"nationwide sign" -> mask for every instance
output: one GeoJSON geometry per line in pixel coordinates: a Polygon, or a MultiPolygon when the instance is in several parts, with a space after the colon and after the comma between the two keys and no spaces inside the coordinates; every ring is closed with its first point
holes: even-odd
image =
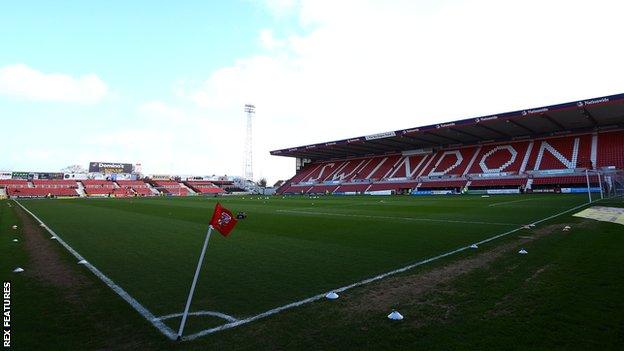
{"type": "Polygon", "coordinates": [[[589,100],[585,100],[577,103],[577,106],[582,107],[586,105],[590,105],[604,103],[609,102],[609,98],[606,98],[605,96],[605,98],[589,100]]]}
{"type": "Polygon", "coordinates": [[[478,123],[483,121],[487,121],[494,120],[498,119],[498,116],[491,116],[487,117],[479,117],[475,119],[475,122],[478,123]]]}
{"type": "Polygon", "coordinates": [[[395,132],[383,132],[385,133],[381,133],[365,136],[366,141],[367,140],[372,140],[385,138],[392,137],[396,136],[395,132]]]}
{"type": "Polygon", "coordinates": [[[525,116],[529,114],[539,114],[544,113],[549,111],[550,110],[546,107],[543,108],[526,110],[522,112],[522,115],[525,116]]]}
{"type": "Polygon", "coordinates": [[[132,173],[133,168],[132,164],[123,163],[105,162],[90,162],[89,167],[89,173],[105,173],[109,174],[118,173],[132,173]]]}

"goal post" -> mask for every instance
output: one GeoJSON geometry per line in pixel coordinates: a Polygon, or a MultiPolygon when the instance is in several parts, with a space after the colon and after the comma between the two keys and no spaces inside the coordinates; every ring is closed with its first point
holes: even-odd
{"type": "Polygon", "coordinates": [[[588,170],[586,174],[588,197],[589,197],[591,203],[592,191],[593,190],[597,193],[596,189],[592,189],[591,185],[596,185],[599,187],[601,199],[624,195],[624,171],[620,170],[588,170]]]}
{"type": "Polygon", "coordinates": [[[624,171],[620,170],[609,174],[609,190],[610,196],[624,196],[624,171]]]}

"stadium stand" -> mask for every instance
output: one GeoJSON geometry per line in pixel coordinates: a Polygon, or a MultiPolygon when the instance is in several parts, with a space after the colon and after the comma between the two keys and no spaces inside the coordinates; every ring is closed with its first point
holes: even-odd
{"type": "Polygon", "coordinates": [[[66,187],[38,187],[34,188],[7,188],[7,194],[12,197],[48,197],[52,196],[57,197],[71,197],[78,196],[78,194],[74,188],[66,187]]]}
{"type": "Polygon", "coordinates": [[[82,180],[81,182],[84,188],[85,194],[88,196],[109,196],[113,193],[115,189],[115,185],[112,181],[108,180],[101,180],[89,179],[87,180],[82,180]]]}
{"type": "Polygon", "coordinates": [[[490,188],[496,188],[519,187],[524,186],[527,182],[527,178],[499,178],[493,179],[485,178],[483,179],[476,179],[471,181],[469,186],[471,189],[490,188]]]}
{"type": "MultiPolygon", "coordinates": [[[[117,180],[116,182],[121,189],[126,189],[126,194],[135,194],[138,196],[150,196],[154,195],[150,189],[148,184],[142,181],[138,180],[117,180]]],[[[119,191],[114,194],[118,196],[119,191]]],[[[127,195],[130,196],[132,195],[127,195]]]]}
{"type": "Polygon", "coordinates": [[[128,197],[135,196],[135,192],[130,188],[116,188],[112,190],[111,194],[116,197],[128,197]]]}
{"type": "Polygon", "coordinates": [[[598,167],[612,167],[616,169],[624,169],[624,152],[621,147],[624,143],[624,131],[620,130],[620,131],[601,133],[598,139],[598,148],[600,151],[597,158],[598,167]]]}
{"type": "Polygon", "coordinates": [[[417,182],[398,182],[394,183],[377,183],[371,184],[367,191],[384,191],[388,190],[399,191],[403,189],[409,189],[414,188],[417,184],[417,182]]]}
{"type": "Polygon", "coordinates": [[[584,176],[570,176],[548,177],[541,177],[533,179],[533,186],[546,185],[554,185],[558,186],[567,185],[576,185],[585,186],[587,183],[587,178],[589,178],[589,182],[593,185],[597,185],[599,181],[597,176],[593,175],[588,177],[584,176]]]}
{"type": "Polygon", "coordinates": [[[422,182],[420,186],[417,187],[420,189],[458,189],[462,188],[467,185],[468,180],[448,180],[444,181],[434,181],[422,182]]]}
{"type": "Polygon", "coordinates": [[[12,180],[0,180],[0,187],[6,188],[7,195],[11,197],[71,197],[80,195],[75,191],[78,186],[76,182],[72,180],[32,180],[30,183],[28,180],[14,179],[12,180]]]}
{"type": "Polygon", "coordinates": [[[158,190],[162,193],[166,195],[179,196],[184,196],[188,195],[188,190],[180,185],[181,184],[175,181],[169,181],[160,180],[156,181],[151,181],[151,184],[158,190]]]}
{"type": "Polygon", "coordinates": [[[519,173],[523,162],[523,159],[521,155],[525,155],[530,143],[526,141],[522,142],[497,144],[492,144],[481,147],[471,167],[468,172],[470,174],[496,173],[505,172],[511,174],[515,174],[519,173]]]}
{"type": "Polygon", "coordinates": [[[354,192],[364,192],[372,185],[369,183],[366,183],[362,184],[351,184],[341,185],[333,192],[340,192],[345,193],[354,192]]]}
{"type": "MultiPolygon", "coordinates": [[[[532,188],[587,187],[585,172],[592,174],[624,169],[624,94],[610,96],[457,121],[342,140],[272,151],[271,155],[297,157],[300,168],[293,177],[276,190],[278,194],[357,193],[379,191],[403,192],[407,189],[418,190],[453,190],[457,192],[467,189],[516,189],[521,192],[532,188]]],[[[597,178],[594,174],[590,180],[590,186],[598,186],[597,178]]]]}
{"type": "Polygon", "coordinates": [[[338,187],[338,185],[318,185],[320,186],[315,186],[308,190],[308,193],[313,194],[322,194],[333,193],[338,187]]]}
{"type": "Polygon", "coordinates": [[[591,134],[577,136],[542,139],[535,143],[528,162],[528,169],[536,171],[541,170],[572,169],[581,168],[593,169],[593,165],[590,159],[592,138],[591,134]]]}
{"type": "Polygon", "coordinates": [[[27,180],[15,179],[9,179],[5,180],[0,180],[0,188],[27,188],[28,186],[28,182],[27,180]]]}
{"type": "Polygon", "coordinates": [[[209,181],[185,181],[183,183],[194,191],[199,194],[205,195],[209,195],[220,194],[225,193],[225,191],[211,182],[209,181]]]}
{"type": "Polygon", "coordinates": [[[77,188],[78,186],[75,180],[33,180],[32,183],[35,188],[77,188]]]}
{"type": "Polygon", "coordinates": [[[89,180],[82,180],[81,182],[85,188],[115,188],[115,186],[114,182],[107,180],[97,180],[91,179],[89,180]]]}

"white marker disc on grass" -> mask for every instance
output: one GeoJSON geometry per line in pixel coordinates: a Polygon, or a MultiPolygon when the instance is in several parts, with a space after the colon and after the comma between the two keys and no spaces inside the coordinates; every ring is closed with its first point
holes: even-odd
{"type": "Polygon", "coordinates": [[[387,317],[388,319],[393,320],[402,320],[404,318],[399,312],[395,311],[392,311],[387,317]]]}
{"type": "Polygon", "coordinates": [[[334,292],[331,292],[327,294],[324,296],[328,299],[333,300],[338,299],[339,295],[334,292]]]}

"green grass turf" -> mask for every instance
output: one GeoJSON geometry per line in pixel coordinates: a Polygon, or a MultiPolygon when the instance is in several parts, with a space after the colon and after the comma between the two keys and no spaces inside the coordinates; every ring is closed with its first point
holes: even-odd
{"type": "MultiPolygon", "coordinates": [[[[584,202],[586,198],[581,195],[533,195],[528,196],[398,197],[323,197],[316,199],[299,197],[245,198],[223,198],[218,200],[231,210],[248,212],[248,219],[241,221],[231,236],[225,239],[216,234],[211,240],[191,310],[209,310],[223,312],[239,318],[249,316],[427,258],[486,238],[565,210],[584,202]]],[[[76,250],[156,315],[182,312],[209,218],[216,200],[212,198],[184,198],[107,199],[41,200],[21,201],[24,205],[37,215],[76,250]]],[[[188,333],[221,324],[218,319],[192,317],[188,333]]],[[[178,320],[171,320],[167,323],[176,330],[178,320]]]]}
{"type": "Polygon", "coordinates": [[[32,275],[34,267],[32,252],[28,252],[24,243],[23,224],[13,211],[17,206],[7,207],[8,201],[0,201],[0,280],[11,283],[11,350],[81,350],[134,349],[137,344],[137,335],[140,335],[142,348],[146,350],[156,347],[153,343],[162,342],[162,336],[126,303],[96,277],[88,272],[79,272],[85,268],[75,264],[75,259],[59,245],[53,245],[61,261],[65,263],[73,275],[82,275],[92,284],[73,286],[70,292],[67,287],[44,281],[32,275]],[[26,269],[24,273],[11,273],[16,266],[26,269]],[[18,225],[17,231],[12,229],[12,225],[18,225]],[[19,239],[16,244],[12,239],[19,239]]]}
{"type": "MultiPolygon", "coordinates": [[[[267,319],[262,322],[212,335],[188,345],[188,349],[199,350],[207,346],[218,348],[317,350],[622,350],[624,346],[624,277],[621,266],[624,243],[624,230],[621,225],[578,218],[570,215],[560,216],[537,227],[538,231],[551,224],[555,230],[546,236],[514,248],[487,266],[469,272],[424,294],[403,300],[398,309],[406,318],[398,323],[387,320],[384,313],[359,313],[351,304],[362,295],[369,296],[369,287],[361,287],[344,294],[337,301],[322,301],[267,319]],[[515,254],[520,246],[528,249],[528,255],[515,254]],[[572,225],[570,233],[561,231],[564,225],[572,225]]],[[[484,246],[477,251],[469,251],[416,269],[406,274],[405,279],[415,278],[432,269],[489,249],[503,242],[517,241],[518,237],[530,235],[534,230],[523,231],[484,246]]],[[[624,201],[620,199],[602,202],[595,205],[624,207],[624,201]]]]}

